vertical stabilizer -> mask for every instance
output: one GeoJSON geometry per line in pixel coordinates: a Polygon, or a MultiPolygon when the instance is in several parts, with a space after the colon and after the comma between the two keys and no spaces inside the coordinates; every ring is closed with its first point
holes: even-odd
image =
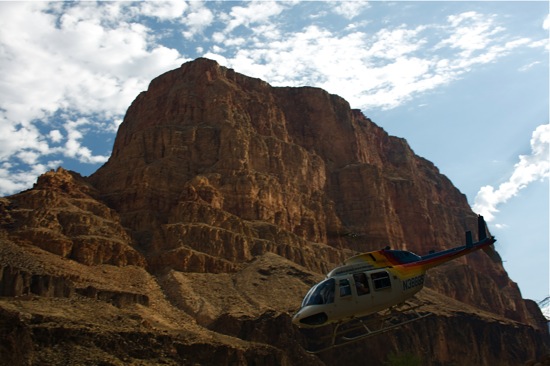
{"type": "Polygon", "coordinates": [[[470,231],[466,231],[466,246],[469,247],[473,245],[473,241],[472,232],[470,231]]]}
{"type": "Polygon", "coordinates": [[[484,220],[483,216],[479,215],[478,218],[478,241],[481,241],[487,238],[486,224],[484,220]]]}

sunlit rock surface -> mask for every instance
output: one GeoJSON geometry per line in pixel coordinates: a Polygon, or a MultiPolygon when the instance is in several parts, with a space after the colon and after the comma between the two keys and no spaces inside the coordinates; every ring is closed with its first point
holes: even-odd
{"type": "Polygon", "coordinates": [[[426,365],[515,365],[542,358],[549,345],[547,328],[538,308],[522,296],[501,265],[493,263],[480,252],[428,272],[427,288],[420,295],[434,315],[395,331],[316,356],[305,353],[306,337],[289,322],[308,288],[351,254],[390,246],[422,254],[462,244],[465,230],[476,230],[476,217],[464,197],[431,162],[415,155],[405,140],[389,135],[343,99],[317,88],[274,88],[262,80],[250,78],[207,59],[198,59],[156,78],[132,103],[118,132],[110,160],[89,178],[61,169],[41,175],[34,188],[0,200],[0,297],[1,359],[10,364],[106,364],[110,365],[199,364],[326,365],[361,362],[368,358],[372,364],[384,364],[389,353],[419,354],[426,365]]]}

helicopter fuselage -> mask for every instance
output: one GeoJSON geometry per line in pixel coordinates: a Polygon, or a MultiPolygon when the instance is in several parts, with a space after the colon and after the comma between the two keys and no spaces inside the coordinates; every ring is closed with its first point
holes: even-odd
{"type": "Polygon", "coordinates": [[[302,327],[317,327],[323,325],[369,315],[404,302],[423,288],[425,276],[425,270],[406,271],[402,266],[395,266],[383,268],[368,269],[368,265],[350,265],[337,268],[329,274],[325,280],[312,287],[304,299],[301,310],[294,317],[294,323],[302,327]]]}
{"type": "Polygon", "coordinates": [[[293,317],[293,323],[301,328],[311,328],[323,326],[332,323],[341,323],[352,319],[366,316],[405,302],[423,288],[425,277],[427,270],[480,249],[484,250],[494,261],[500,261],[500,257],[494,250],[493,245],[496,239],[486,234],[486,226],[482,216],[478,216],[478,223],[479,241],[474,243],[470,231],[466,232],[466,244],[461,246],[420,256],[408,251],[384,249],[360,254],[348,259],[344,264],[328,273],[326,279],[312,287],[305,296],[300,309],[293,317]]]}

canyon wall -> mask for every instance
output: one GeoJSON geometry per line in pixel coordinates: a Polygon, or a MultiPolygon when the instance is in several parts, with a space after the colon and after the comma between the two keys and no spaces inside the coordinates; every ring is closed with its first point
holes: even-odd
{"type": "MultiPolygon", "coordinates": [[[[51,350],[55,342],[66,342],[70,332],[52,336],[51,321],[87,328],[82,342],[64,346],[69,348],[88,347],[105,362],[161,362],[180,364],[215,364],[213,360],[243,364],[338,364],[339,350],[313,357],[305,352],[307,337],[291,325],[290,319],[308,288],[334,267],[353,254],[389,246],[422,254],[462,244],[465,230],[477,231],[477,220],[466,199],[432,163],[416,155],[404,139],[390,136],[360,111],[351,109],[345,100],[316,87],[276,88],[205,59],[198,59],[154,79],[129,108],[117,134],[110,160],[89,178],[61,169],[43,174],[32,189],[1,199],[0,292],[4,322],[20,330],[7,336],[13,350],[23,342],[32,344],[23,360],[57,360],[63,356],[51,350]],[[49,307],[54,298],[61,306],[80,310],[75,317],[56,314],[49,307]],[[105,305],[122,326],[97,318],[98,302],[105,305]],[[140,339],[131,354],[113,345],[128,339],[140,339]],[[104,343],[85,346],[95,333],[104,343]],[[33,299],[22,304],[20,297],[33,299]]],[[[501,263],[493,263],[482,253],[475,253],[429,272],[422,296],[435,316],[344,350],[348,362],[363,360],[367,354],[374,364],[382,364],[390,353],[421,354],[426,365],[516,365],[541,356],[548,350],[548,328],[537,307],[522,298],[517,285],[508,277],[501,263]]]]}

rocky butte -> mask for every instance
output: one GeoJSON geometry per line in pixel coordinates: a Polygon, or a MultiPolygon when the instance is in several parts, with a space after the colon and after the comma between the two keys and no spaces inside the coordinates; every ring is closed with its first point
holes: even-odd
{"type": "Polygon", "coordinates": [[[389,246],[423,254],[462,244],[465,230],[476,230],[476,218],[465,198],[431,162],[415,155],[404,139],[392,137],[340,97],[312,87],[273,87],[261,80],[247,77],[207,59],[197,59],[154,79],[129,108],[120,127],[109,161],[88,178],[62,168],[41,175],[32,189],[0,199],[0,363],[7,365],[284,365],[386,364],[390,355],[416,355],[424,365],[520,365],[543,358],[550,347],[547,324],[535,303],[524,299],[501,265],[478,252],[429,272],[427,286],[419,295],[434,315],[373,338],[314,356],[305,351],[306,338],[290,321],[308,288],[351,254],[389,246]]]}

